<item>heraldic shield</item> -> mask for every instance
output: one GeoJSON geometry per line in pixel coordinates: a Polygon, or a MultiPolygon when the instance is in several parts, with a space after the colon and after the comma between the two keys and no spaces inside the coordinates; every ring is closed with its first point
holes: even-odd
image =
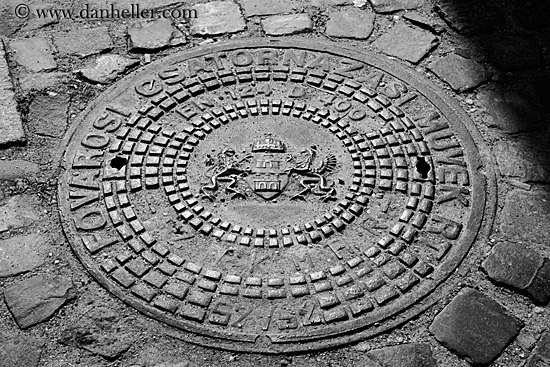
{"type": "Polygon", "coordinates": [[[292,157],[286,154],[286,146],[282,141],[269,137],[254,143],[252,149],[251,172],[244,178],[248,185],[255,194],[266,200],[271,200],[277,197],[284,191],[290,180],[290,166],[289,161],[292,157]]]}

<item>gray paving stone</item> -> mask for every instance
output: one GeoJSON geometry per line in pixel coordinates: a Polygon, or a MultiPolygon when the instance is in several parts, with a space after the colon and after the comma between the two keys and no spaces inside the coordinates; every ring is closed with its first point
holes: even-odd
{"type": "Polygon", "coordinates": [[[535,277],[542,265],[544,260],[542,256],[535,251],[522,244],[506,242],[495,245],[488,257],[482,264],[483,268],[487,273],[489,277],[497,282],[505,284],[519,290],[525,290],[535,277]]]}
{"type": "Polygon", "coordinates": [[[88,80],[97,83],[106,84],[113,81],[128,68],[138,64],[140,60],[127,58],[119,55],[103,55],[96,58],[89,66],[79,70],[78,73],[88,80]]]}
{"type": "Polygon", "coordinates": [[[7,37],[11,36],[19,29],[23,26],[26,20],[22,18],[17,17],[14,10],[17,5],[21,4],[21,2],[17,0],[4,0],[0,2],[0,14],[2,17],[2,21],[0,21],[0,36],[7,37]]]}
{"type": "Polygon", "coordinates": [[[412,28],[402,23],[398,23],[373,43],[375,47],[385,54],[409,61],[413,63],[417,63],[433,48],[437,45],[437,38],[433,35],[417,28],[412,28]]]}
{"type": "Polygon", "coordinates": [[[61,72],[40,72],[38,73],[26,73],[19,76],[19,85],[24,92],[35,90],[41,91],[55,86],[66,79],[68,79],[70,75],[69,73],[61,72]]]}
{"type": "Polygon", "coordinates": [[[9,73],[3,41],[0,38],[0,146],[14,144],[18,144],[26,142],[26,139],[20,115],[17,109],[17,103],[15,99],[15,94],[12,82],[9,73]]]}
{"type": "Polygon", "coordinates": [[[437,367],[437,361],[433,358],[431,348],[428,344],[418,343],[411,343],[374,350],[366,354],[370,357],[370,358],[380,364],[381,367],[437,367]]]}
{"type": "Polygon", "coordinates": [[[345,10],[330,12],[326,26],[325,35],[332,37],[344,38],[363,39],[367,39],[372,33],[374,26],[375,14],[368,11],[359,10],[355,8],[345,10]]]}
{"type": "Polygon", "coordinates": [[[289,0],[241,0],[241,3],[246,17],[257,16],[274,15],[287,13],[291,13],[297,10],[297,4],[289,0]]]}
{"type": "Polygon", "coordinates": [[[463,92],[475,88],[490,79],[492,75],[492,73],[476,62],[472,60],[463,57],[454,53],[451,53],[431,63],[428,67],[428,69],[435,73],[438,77],[446,82],[457,92],[463,92]]]}
{"type": "Polygon", "coordinates": [[[550,301],[550,260],[546,257],[542,266],[536,275],[534,279],[531,284],[526,288],[527,292],[531,298],[537,303],[544,305],[548,305],[550,301]]]}
{"type": "Polygon", "coordinates": [[[276,36],[294,34],[311,30],[312,26],[312,22],[308,14],[303,13],[299,14],[285,15],[272,16],[262,20],[262,26],[266,34],[276,36]]]}
{"type": "Polygon", "coordinates": [[[109,360],[115,360],[130,348],[134,340],[133,336],[126,322],[120,316],[110,309],[105,307],[97,307],[88,312],[82,317],[75,321],[72,326],[62,331],[59,340],[63,344],[80,348],[109,360]]]}
{"type": "Polygon", "coordinates": [[[11,161],[7,160],[0,160],[0,181],[14,181],[18,179],[25,179],[32,178],[40,172],[40,167],[35,163],[23,160],[15,160],[11,161]]]}
{"type": "Polygon", "coordinates": [[[521,132],[537,130],[545,127],[544,114],[541,108],[530,99],[526,98],[518,92],[502,88],[498,90],[485,90],[481,91],[477,94],[477,98],[485,108],[490,117],[489,126],[498,128],[506,133],[513,134],[521,132]]]}
{"type": "Polygon", "coordinates": [[[444,33],[445,29],[439,22],[432,18],[429,18],[415,11],[410,11],[403,14],[403,18],[406,19],[415,25],[439,34],[444,33]]]}
{"type": "Polygon", "coordinates": [[[540,190],[530,191],[518,190],[511,191],[507,194],[500,218],[500,230],[507,240],[529,243],[536,243],[546,245],[550,245],[547,238],[550,238],[550,193],[540,190]]]}
{"type": "Polygon", "coordinates": [[[522,322],[509,315],[503,307],[479,291],[469,288],[465,288],[437,315],[429,328],[430,331],[440,343],[458,355],[474,365],[486,366],[499,356],[510,342],[516,337],[523,326],[522,322]]]}
{"type": "Polygon", "coordinates": [[[525,365],[522,367],[546,367],[550,361],[550,332],[545,332],[537,344],[536,348],[534,349],[525,365]]]}
{"type": "Polygon", "coordinates": [[[173,363],[165,362],[156,365],[153,367],[190,367],[190,366],[189,362],[179,362],[173,363]]]}
{"type": "Polygon", "coordinates": [[[0,241],[0,278],[12,276],[28,272],[44,264],[43,257],[37,252],[37,248],[41,245],[43,238],[40,236],[32,234],[34,235],[23,236],[19,236],[0,241]]]}
{"type": "Polygon", "coordinates": [[[70,97],[65,94],[59,94],[53,95],[48,94],[36,96],[29,106],[29,113],[28,118],[30,127],[33,132],[40,135],[57,138],[62,137],[67,127],[68,111],[70,103],[70,97]]]}
{"type": "Polygon", "coordinates": [[[58,52],[65,54],[81,56],[82,57],[100,53],[104,51],[109,50],[114,46],[112,41],[109,35],[107,26],[87,29],[85,28],[72,30],[67,32],[58,32],[53,34],[54,44],[58,52]]]}
{"type": "Polygon", "coordinates": [[[535,69],[544,65],[544,60],[542,51],[536,39],[530,35],[504,35],[500,34],[482,37],[482,41],[491,60],[498,68],[504,71],[524,70],[535,69]]]}
{"type": "Polygon", "coordinates": [[[501,175],[505,177],[511,177],[516,178],[523,182],[548,182],[550,179],[550,168],[547,163],[550,162],[550,153],[546,148],[546,140],[539,138],[522,136],[512,140],[505,141],[499,140],[493,147],[493,153],[497,161],[501,175]]]}
{"type": "Polygon", "coordinates": [[[33,195],[16,195],[0,203],[0,233],[13,229],[17,229],[30,226],[35,222],[39,220],[39,216],[38,209],[40,204],[33,195]]]}
{"type": "Polygon", "coordinates": [[[226,33],[236,33],[244,30],[246,26],[244,18],[238,5],[231,1],[214,1],[207,3],[194,5],[192,8],[198,12],[197,18],[192,19],[190,30],[191,34],[201,36],[220,35],[226,33]]]}
{"type": "Polygon", "coordinates": [[[417,9],[423,6],[426,0],[369,0],[371,3],[375,11],[379,13],[388,13],[403,10],[417,9]]]}
{"type": "Polygon", "coordinates": [[[54,277],[42,275],[38,275],[27,279],[16,282],[5,289],[4,294],[4,299],[8,308],[14,317],[20,328],[24,329],[49,319],[56,311],[64,305],[67,300],[73,297],[73,285],[71,279],[61,276],[54,277]]]}
{"type": "Polygon", "coordinates": [[[30,72],[37,72],[51,70],[57,68],[57,64],[53,56],[53,52],[48,41],[45,38],[36,37],[30,38],[16,40],[12,40],[9,44],[9,48],[14,52],[14,57],[16,62],[30,72]]]}
{"type": "Polygon", "coordinates": [[[0,332],[0,367],[37,367],[40,361],[44,343],[38,339],[20,334],[9,334],[6,332],[0,332]]]}
{"type": "Polygon", "coordinates": [[[185,37],[182,32],[173,26],[171,20],[167,19],[159,19],[155,21],[147,23],[139,22],[128,27],[128,34],[130,38],[130,50],[140,50],[138,49],[153,50],[183,44],[186,42],[185,37]]]}

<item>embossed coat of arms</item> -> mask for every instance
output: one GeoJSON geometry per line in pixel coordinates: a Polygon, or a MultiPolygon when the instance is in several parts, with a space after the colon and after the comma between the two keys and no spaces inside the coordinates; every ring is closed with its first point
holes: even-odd
{"type": "Polygon", "coordinates": [[[309,194],[320,196],[323,201],[336,200],[336,190],[333,182],[328,177],[335,169],[337,165],[336,157],[331,153],[319,159],[317,146],[312,145],[294,154],[289,153],[284,142],[271,136],[269,136],[252,143],[249,150],[239,155],[234,148],[226,148],[217,153],[214,157],[209,157],[205,163],[207,167],[205,174],[209,182],[200,188],[202,196],[212,201],[216,201],[216,194],[223,190],[233,198],[246,198],[250,192],[265,200],[273,200],[288,189],[291,183],[296,180],[298,189],[291,193],[290,200],[305,200],[309,194]]]}

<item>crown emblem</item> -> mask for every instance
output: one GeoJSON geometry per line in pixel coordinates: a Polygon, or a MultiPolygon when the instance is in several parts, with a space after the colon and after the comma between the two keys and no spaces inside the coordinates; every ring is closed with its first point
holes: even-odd
{"type": "Polygon", "coordinates": [[[252,146],[252,152],[270,152],[274,153],[276,152],[280,153],[286,151],[286,147],[284,143],[280,140],[268,137],[262,140],[257,140],[252,146]]]}

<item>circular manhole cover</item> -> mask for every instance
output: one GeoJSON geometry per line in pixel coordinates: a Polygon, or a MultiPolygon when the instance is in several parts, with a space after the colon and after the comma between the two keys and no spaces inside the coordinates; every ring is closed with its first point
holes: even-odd
{"type": "Polygon", "coordinates": [[[276,352],[308,350],[335,345],[370,336],[395,321],[412,316],[412,309],[444,281],[466,255],[479,228],[485,204],[484,180],[478,171],[481,158],[466,128],[468,120],[456,104],[441,96],[430,83],[369,53],[358,53],[323,42],[252,40],[224,43],[177,54],[146,67],[116,84],[90,105],[68,137],[58,194],[64,226],[71,245],[92,275],[119,298],[148,315],[191,333],[195,342],[237,350],[276,352]]]}

